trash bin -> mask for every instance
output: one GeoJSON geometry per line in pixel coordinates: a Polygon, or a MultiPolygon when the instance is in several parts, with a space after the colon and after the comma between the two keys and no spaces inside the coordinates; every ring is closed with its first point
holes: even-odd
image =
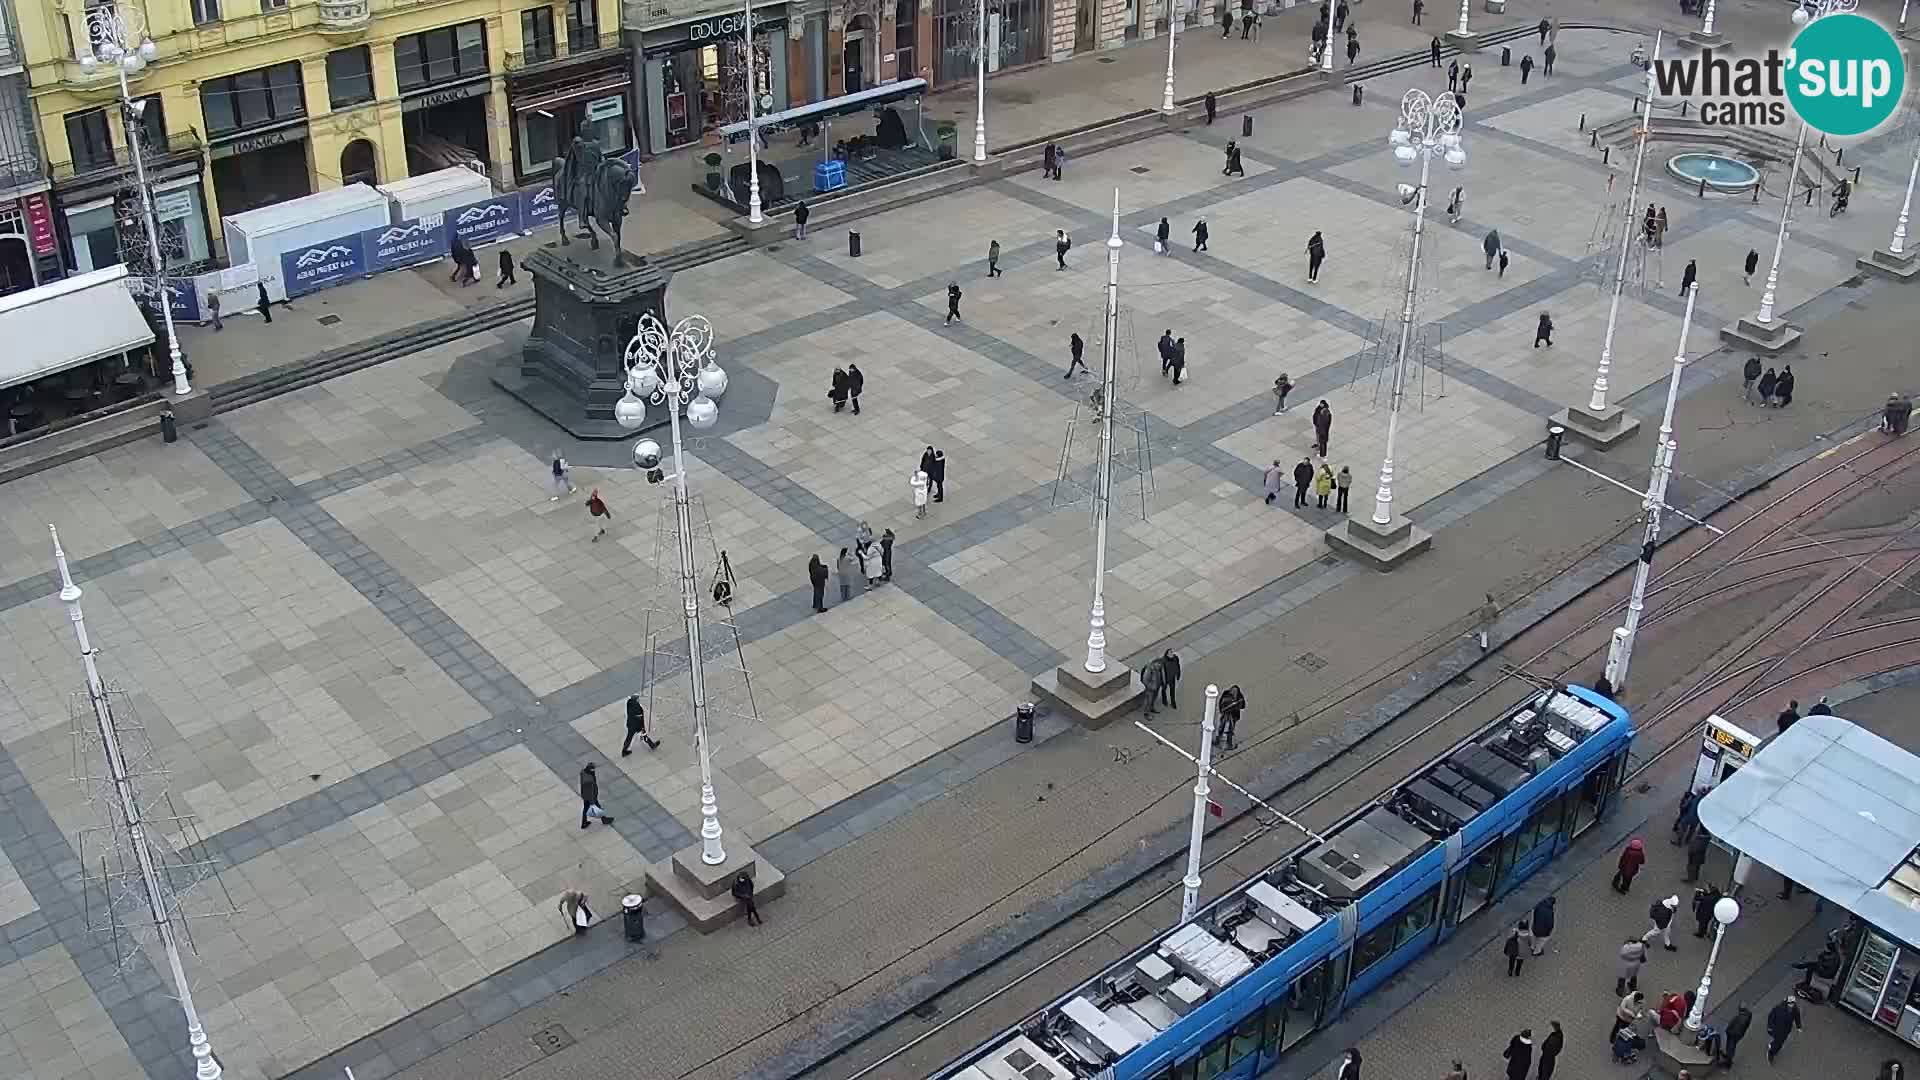
{"type": "Polygon", "coordinates": [[[160,416],[160,428],[164,443],[176,443],[178,438],[177,427],[177,420],[174,412],[170,408],[163,410],[160,416]]]}
{"type": "Polygon", "coordinates": [[[1511,47],[1503,47],[1501,51],[1501,66],[1506,67],[1511,65],[1511,47]]]}
{"type": "Polygon", "coordinates": [[[1015,719],[1015,738],[1018,743],[1029,743],[1033,741],[1034,735],[1034,720],[1037,706],[1030,702],[1020,703],[1016,708],[1015,719]]]}
{"type": "Polygon", "coordinates": [[[640,894],[627,894],[623,900],[623,927],[626,940],[636,943],[644,941],[646,937],[643,898],[640,894]]]}
{"type": "Polygon", "coordinates": [[[1362,98],[1363,84],[1355,83],[1352,88],[1352,103],[1355,107],[1362,105],[1362,98]]]}
{"type": "Polygon", "coordinates": [[[857,231],[850,231],[848,235],[848,253],[850,257],[856,258],[861,256],[862,250],[861,234],[857,231]]]}
{"type": "Polygon", "coordinates": [[[1251,137],[1253,134],[1253,119],[1251,115],[1243,115],[1242,130],[1242,137],[1251,137]]]}

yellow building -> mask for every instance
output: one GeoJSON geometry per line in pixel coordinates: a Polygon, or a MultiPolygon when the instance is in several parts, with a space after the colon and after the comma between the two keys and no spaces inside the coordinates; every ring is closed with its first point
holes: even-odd
{"type": "MultiPolygon", "coordinates": [[[[631,146],[629,53],[620,45],[619,0],[305,0],[120,0],[119,13],[152,39],[158,53],[129,83],[130,96],[145,103],[136,122],[170,264],[185,265],[220,256],[220,217],[354,182],[384,182],[469,161],[483,167],[498,188],[516,187],[544,174],[574,128],[590,123],[610,154],[631,146]]],[[[57,223],[69,267],[82,271],[118,262],[116,219],[124,216],[131,166],[115,65],[102,62],[89,73],[79,60],[89,52],[89,12],[109,5],[87,0],[15,0],[21,45],[52,180],[57,223]]]]}

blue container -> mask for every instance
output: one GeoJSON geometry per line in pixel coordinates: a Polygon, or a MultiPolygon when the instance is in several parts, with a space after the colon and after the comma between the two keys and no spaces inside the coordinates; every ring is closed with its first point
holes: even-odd
{"type": "Polygon", "coordinates": [[[815,192],[830,192],[847,186],[845,161],[836,159],[816,163],[814,171],[815,192]]]}

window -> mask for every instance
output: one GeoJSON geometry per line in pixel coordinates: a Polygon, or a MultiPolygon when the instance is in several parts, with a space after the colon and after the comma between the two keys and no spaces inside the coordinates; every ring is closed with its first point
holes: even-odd
{"type": "Polygon", "coordinates": [[[190,4],[194,25],[203,25],[220,21],[222,17],[218,0],[190,0],[190,4]]]}
{"type": "Polygon", "coordinates": [[[1393,950],[1396,925],[1397,920],[1391,920],[1358,937],[1353,949],[1353,965],[1356,977],[1384,958],[1393,950]]]}
{"type": "Polygon", "coordinates": [[[896,0],[895,13],[895,50],[897,63],[896,70],[901,79],[917,76],[913,58],[917,39],[917,18],[920,0],[896,0]]]}
{"type": "Polygon", "coordinates": [[[1315,1030],[1322,1014],[1323,999],[1327,998],[1330,985],[1330,961],[1324,961],[1296,979],[1286,996],[1282,999],[1287,1015],[1285,1020],[1283,1049],[1290,1048],[1315,1030]]]}
{"type": "Polygon", "coordinates": [[[521,13],[521,35],[524,60],[529,63],[553,59],[557,52],[554,26],[553,11],[551,7],[541,7],[526,10],[521,13]]]}
{"type": "Polygon", "coordinates": [[[167,149],[167,133],[162,100],[158,94],[135,99],[140,109],[135,125],[143,150],[158,153],[165,153],[167,149]]]}
{"type": "Polygon", "coordinates": [[[209,136],[218,136],[245,129],[296,119],[305,114],[301,67],[297,60],[206,82],[201,87],[202,106],[209,136]]]}
{"type": "Polygon", "coordinates": [[[487,70],[484,23],[475,21],[452,27],[446,27],[398,38],[394,46],[399,86],[402,91],[484,74],[487,70]]]}
{"type": "Polygon", "coordinates": [[[1228,1042],[1229,1038],[1228,1034],[1222,1034],[1206,1046],[1202,1053],[1196,1073],[1196,1080],[1213,1080],[1226,1070],[1227,1064],[1228,1042]]]}
{"type": "Polygon", "coordinates": [[[264,14],[287,9],[289,0],[260,0],[261,9],[264,14]]]}
{"type": "Polygon", "coordinates": [[[370,69],[370,51],[365,45],[333,51],[326,55],[326,71],[331,109],[337,110],[373,100],[375,96],[370,69]]]}
{"type": "Polygon", "coordinates": [[[1440,887],[1435,886],[1411,903],[1399,916],[1396,921],[1395,949],[1406,944],[1434,923],[1437,911],[1440,887]]]}
{"type": "Polygon", "coordinates": [[[1263,1021],[1261,1013],[1255,1012],[1242,1018],[1232,1031],[1228,1059],[1229,1065],[1239,1062],[1249,1055],[1258,1051],[1261,1043],[1263,1021]]]}
{"type": "Polygon", "coordinates": [[[596,6],[597,0],[568,0],[567,19],[570,52],[577,53],[592,50],[599,47],[599,33],[596,6]]]}
{"type": "Polygon", "coordinates": [[[105,109],[93,109],[82,112],[70,114],[64,119],[73,165],[77,171],[111,166],[117,161],[111,139],[108,117],[105,109]]]}

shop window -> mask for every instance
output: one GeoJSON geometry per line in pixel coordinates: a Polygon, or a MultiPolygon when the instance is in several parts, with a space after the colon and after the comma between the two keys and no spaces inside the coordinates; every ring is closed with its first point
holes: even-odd
{"type": "Polygon", "coordinates": [[[917,73],[913,60],[917,38],[917,17],[919,9],[919,0],[896,0],[895,13],[895,45],[897,78],[904,79],[915,77],[917,73]]]}
{"type": "Polygon", "coordinates": [[[195,25],[203,25],[218,22],[222,19],[219,0],[190,0],[192,18],[195,25]]]}
{"type": "Polygon", "coordinates": [[[567,0],[567,24],[570,52],[577,53],[599,48],[599,33],[596,0],[567,0]]]}
{"type": "Polygon", "coordinates": [[[65,119],[66,133],[75,170],[83,170],[113,166],[117,162],[111,140],[108,117],[105,109],[94,109],[67,115],[65,119]]]}
{"type": "Polygon", "coordinates": [[[397,38],[394,46],[399,87],[403,91],[484,74],[487,70],[484,23],[475,21],[456,26],[442,28],[397,38]]]}
{"type": "Polygon", "coordinates": [[[202,107],[209,135],[217,136],[236,131],[299,118],[305,114],[301,67],[298,61],[290,62],[205,82],[201,86],[202,107]]]}
{"type": "Polygon", "coordinates": [[[526,10],[521,13],[521,33],[524,62],[531,63],[553,59],[557,53],[553,12],[552,7],[541,7],[526,10]]]}
{"type": "Polygon", "coordinates": [[[375,96],[370,66],[370,49],[364,45],[328,52],[326,59],[326,68],[330,105],[334,111],[373,100],[375,96]]]}
{"type": "Polygon", "coordinates": [[[276,11],[285,10],[288,6],[289,0],[260,0],[263,13],[270,13],[276,11]]]}

